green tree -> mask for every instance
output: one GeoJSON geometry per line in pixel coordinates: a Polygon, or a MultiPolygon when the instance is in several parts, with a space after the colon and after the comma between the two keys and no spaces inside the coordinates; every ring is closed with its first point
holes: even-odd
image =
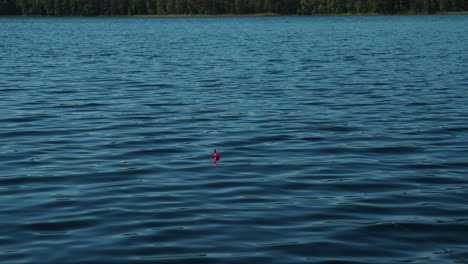
{"type": "Polygon", "coordinates": [[[21,11],[17,6],[16,2],[13,0],[0,0],[0,15],[18,15],[22,12],[21,11]]]}
{"type": "Polygon", "coordinates": [[[175,0],[166,0],[166,14],[175,14],[176,12],[176,5],[175,0]]]}
{"type": "Polygon", "coordinates": [[[244,14],[249,13],[248,2],[248,0],[236,0],[234,1],[235,5],[236,13],[240,14],[244,14]]]}
{"type": "Polygon", "coordinates": [[[424,9],[426,13],[434,13],[436,10],[436,5],[435,0],[424,0],[424,9]]]}
{"type": "Polygon", "coordinates": [[[99,8],[99,15],[102,15],[107,16],[111,15],[111,0],[100,0],[98,10],[99,8]]]}
{"type": "Polygon", "coordinates": [[[445,12],[450,10],[450,1],[448,0],[440,0],[439,3],[439,8],[440,10],[445,12]]]}
{"type": "Polygon", "coordinates": [[[175,10],[177,14],[186,14],[187,12],[187,1],[185,0],[176,0],[175,5],[175,10]]]}
{"type": "Polygon", "coordinates": [[[29,7],[29,2],[26,0],[17,0],[16,3],[17,7],[21,10],[21,14],[24,15],[29,15],[30,5],[29,7]]]}
{"type": "Polygon", "coordinates": [[[341,13],[340,6],[340,0],[329,0],[327,4],[328,13],[337,14],[341,13]]]}
{"type": "Polygon", "coordinates": [[[88,16],[96,16],[100,14],[99,5],[99,0],[86,0],[84,4],[83,15],[88,16]]]}
{"type": "Polygon", "coordinates": [[[115,16],[113,15],[118,15],[120,14],[119,5],[119,1],[117,0],[111,0],[110,3],[110,15],[115,16]]]}
{"type": "Polygon", "coordinates": [[[45,10],[45,15],[50,16],[54,15],[55,8],[54,5],[55,1],[53,0],[40,0],[45,10]]]}
{"type": "Polygon", "coordinates": [[[120,15],[124,15],[128,14],[128,10],[129,4],[128,0],[119,0],[119,13],[120,15]]]}
{"type": "Polygon", "coordinates": [[[156,7],[155,0],[145,0],[145,4],[146,12],[149,14],[155,14],[156,12],[156,7]]]}
{"type": "Polygon", "coordinates": [[[145,0],[130,0],[128,10],[128,14],[131,15],[139,15],[146,14],[146,5],[145,0]]]}
{"type": "Polygon", "coordinates": [[[156,4],[157,10],[157,14],[160,15],[165,15],[166,13],[165,0],[157,0],[157,6],[156,4]]]}
{"type": "Polygon", "coordinates": [[[80,16],[144,14],[218,14],[235,13],[239,14],[273,12],[281,14],[297,14],[312,15],[350,13],[366,13],[373,12],[381,14],[406,13],[433,13],[441,11],[466,11],[468,7],[468,0],[0,0],[0,15],[16,14],[29,15],[65,16],[69,15],[80,16]]]}
{"type": "Polygon", "coordinates": [[[356,0],[355,6],[358,13],[368,13],[370,10],[369,1],[367,0],[356,0]]]}
{"type": "Polygon", "coordinates": [[[454,11],[462,11],[466,10],[467,7],[468,9],[468,1],[466,0],[452,0],[452,4],[451,2],[452,7],[451,10],[454,11]]]}
{"type": "Polygon", "coordinates": [[[55,0],[54,3],[53,8],[54,8],[53,12],[53,16],[62,16],[64,15],[62,11],[62,4],[60,0],[55,0]]]}

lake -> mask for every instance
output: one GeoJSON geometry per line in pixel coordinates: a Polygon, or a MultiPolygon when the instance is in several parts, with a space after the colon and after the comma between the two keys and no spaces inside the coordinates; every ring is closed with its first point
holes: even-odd
{"type": "Polygon", "coordinates": [[[468,103],[468,16],[446,16],[147,18],[0,18],[0,262],[5,263],[336,263],[468,263],[468,103]],[[215,166],[213,159],[214,148],[222,158],[215,166]]]}

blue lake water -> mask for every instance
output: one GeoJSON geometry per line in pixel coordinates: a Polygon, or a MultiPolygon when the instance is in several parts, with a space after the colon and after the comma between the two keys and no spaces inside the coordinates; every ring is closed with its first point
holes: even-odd
{"type": "Polygon", "coordinates": [[[1,18],[0,26],[0,263],[198,263],[468,263],[468,16],[381,16],[374,17],[167,18],[1,18]],[[222,154],[219,166],[213,166],[213,148],[222,154]]]}

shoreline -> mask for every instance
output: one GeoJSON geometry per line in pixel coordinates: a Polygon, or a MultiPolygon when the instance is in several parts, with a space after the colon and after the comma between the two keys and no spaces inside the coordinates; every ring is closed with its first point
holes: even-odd
{"type": "Polygon", "coordinates": [[[175,17],[173,18],[206,17],[320,17],[343,16],[419,16],[442,15],[468,15],[468,11],[458,11],[456,12],[440,12],[428,14],[426,13],[405,13],[391,14],[369,13],[346,13],[324,14],[307,15],[295,14],[288,14],[266,13],[240,14],[216,14],[212,15],[208,14],[182,14],[160,15],[139,15],[117,16],[100,16],[103,17],[138,17],[142,18],[146,17],[151,18],[168,18],[175,17]]]}
{"type": "Polygon", "coordinates": [[[149,14],[145,15],[130,15],[88,16],[42,16],[30,15],[26,16],[22,15],[0,15],[0,18],[208,18],[227,17],[225,18],[234,17],[316,17],[351,16],[420,16],[443,15],[468,15],[468,11],[459,11],[455,12],[440,12],[428,14],[426,13],[407,13],[391,14],[369,13],[347,13],[325,14],[308,15],[294,14],[261,13],[243,14],[179,14],[157,15],[153,15],[149,14]]]}

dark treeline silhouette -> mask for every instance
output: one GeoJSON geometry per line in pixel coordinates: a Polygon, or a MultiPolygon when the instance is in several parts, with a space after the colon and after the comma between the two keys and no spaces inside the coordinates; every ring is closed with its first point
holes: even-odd
{"type": "Polygon", "coordinates": [[[0,15],[27,15],[48,16],[105,16],[128,15],[159,15],[184,14],[189,15],[204,14],[208,15],[229,14],[243,14],[266,13],[310,15],[343,14],[345,13],[354,14],[376,13],[381,14],[409,14],[463,11],[468,11],[468,0],[0,0],[0,15]]]}

